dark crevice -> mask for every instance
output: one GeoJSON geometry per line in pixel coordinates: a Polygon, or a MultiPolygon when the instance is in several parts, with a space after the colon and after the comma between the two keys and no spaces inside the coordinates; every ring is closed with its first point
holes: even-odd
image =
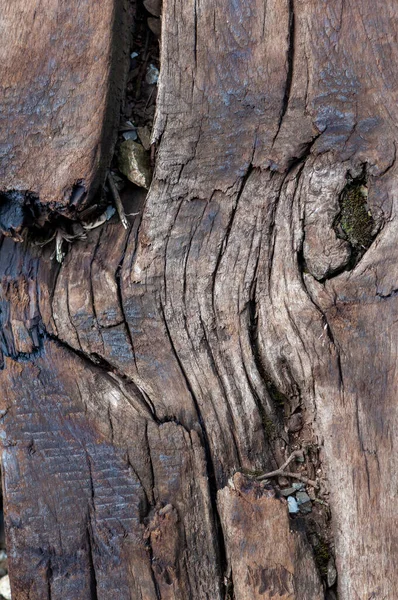
{"type": "Polygon", "coordinates": [[[300,147],[301,151],[297,156],[292,157],[288,164],[288,168],[285,174],[281,184],[281,189],[284,184],[287,178],[297,167],[301,166],[299,176],[307,160],[311,154],[314,146],[318,139],[319,139],[323,133],[319,132],[311,138],[311,140],[304,144],[300,147]]]}
{"type": "Polygon", "coordinates": [[[248,332],[254,360],[257,370],[265,386],[271,402],[268,409],[258,398],[256,394],[254,396],[257,400],[259,411],[262,419],[265,435],[269,443],[278,436],[285,437],[283,432],[285,408],[289,401],[287,396],[281,391],[272,379],[266,369],[262,359],[259,338],[258,314],[257,309],[257,274],[259,259],[258,255],[255,271],[255,275],[252,282],[250,291],[248,307],[249,324],[248,325],[248,332]]]}
{"type": "Polygon", "coordinates": [[[69,202],[71,206],[75,207],[83,203],[85,197],[87,193],[84,180],[78,180],[73,186],[69,202]]]}
{"type": "Polygon", "coordinates": [[[90,525],[88,525],[87,530],[87,534],[86,534],[88,546],[88,555],[90,574],[90,600],[98,600],[98,584],[97,580],[93,554],[92,529],[90,525]]]}
{"type": "Polygon", "coordinates": [[[109,379],[113,387],[116,383],[119,387],[124,397],[128,400],[128,395],[123,388],[127,385],[131,387],[134,395],[137,401],[141,406],[143,410],[143,416],[149,418],[159,426],[168,423],[173,423],[183,428],[188,431],[185,425],[174,416],[168,416],[161,418],[156,414],[154,405],[147,393],[142,390],[133,380],[122,372],[115,366],[104,358],[96,353],[92,353],[88,354],[71,346],[66,342],[53,335],[47,333],[45,337],[51,340],[70,352],[74,353],[81,359],[88,363],[91,368],[96,368],[101,370],[103,376],[109,379]]]}
{"type": "Polygon", "coordinates": [[[225,235],[221,244],[220,251],[218,255],[212,278],[212,288],[211,292],[213,313],[216,315],[215,307],[214,303],[215,293],[215,287],[217,275],[221,262],[227,247],[229,238],[239,204],[240,199],[244,190],[248,180],[252,173],[254,169],[253,165],[250,163],[244,176],[241,181],[241,183],[235,202],[235,204],[232,209],[228,225],[226,229],[225,235]]]}
{"type": "Polygon", "coordinates": [[[231,569],[229,574],[225,576],[225,593],[224,600],[235,600],[234,587],[233,577],[233,573],[232,569],[231,569]]]}
{"type": "Polygon", "coordinates": [[[117,290],[118,303],[120,308],[125,325],[126,331],[131,349],[135,366],[138,371],[137,366],[134,345],[133,339],[124,306],[123,299],[121,281],[121,274],[124,261],[127,250],[128,244],[132,230],[131,228],[126,238],[126,241],[123,250],[122,255],[120,260],[115,274],[115,278],[117,290]]]}
{"type": "Polygon", "coordinates": [[[231,434],[231,438],[236,456],[240,464],[240,455],[237,441],[235,435],[235,429],[233,425],[233,416],[231,412],[231,408],[228,399],[228,394],[221,376],[218,369],[211,347],[207,334],[204,322],[203,322],[201,314],[199,312],[199,319],[202,329],[203,334],[203,338],[206,344],[207,352],[208,357],[211,365],[212,371],[214,375],[218,382],[226,403],[226,407],[230,421],[228,425],[230,428],[231,434]]]}
{"type": "Polygon", "coordinates": [[[256,393],[254,395],[262,421],[265,437],[268,444],[270,444],[277,434],[282,432],[283,428],[283,414],[280,407],[279,394],[276,387],[272,382],[264,366],[262,361],[259,343],[258,320],[256,297],[256,292],[257,280],[254,278],[250,294],[250,299],[248,305],[249,320],[248,331],[254,362],[258,372],[265,386],[271,401],[270,406],[268,410],[263,402],[258,397],[256,393]]]}
{"type": "Polygon", "coordinates": [[[52,584],[53,574],[51,558],[49,558],[47,565],[47,571],[46,575],[47,585],[47,598],[48,600],[52,600],[52,584]]]}
{"type": "MultiPolygon", "coordinates": [[[[132,32],[136,7],[136,0],[127,0],[114,2],[112,30],[110,75],[107,91],[105,117],[102,128],[101,137],[100,158],[93,189],[103,186],[114,151],[118,133],[117,129],[120,117],[120,112],[124,103],[123,92],[127,84],[130,60],[129,51],[132,41],[132,32]]],[[[87,203],[92,203],[93,195],[90,191],[86,198],[87,203]]],[[[85,203],[81,207],[86,208],[85,203]]]]}
{"type": "MultiPolygon", "coordinates": [[[[150,504],[152,506],[156,505],[155,504],[155,495],[154,491],[155,485],[155,475],[153,465],[151,450],[149,441],[148,430],[148,422],[145,422],[145,440],[148,453],[149,462],[149,466],[151,478],[151,486],[152,498],[150,504]]],[[[148,509],[148,513],[149,515],[149,511],[148,509]]]]}
{"type": "Polygon", "coordinates": [[[153,550],[150,542],[150,538],[149,536],[146,545],[146,549],[148,553],[149,559],[151,576],[156,596],[156,600],[162,600],[161,592],[158,584],[154,570],[154,566],[155,562],[154,559],[153,550]]]}
{"type": "Polygon", "coordinates": [[[294,56],[295,46],[294,48],[295,26],[294,0],[289,0],[289,23],[287,59],[287,70],[283,100],[276,133],[273,139],[273,143],[274,143],[279,133],[288,108],[290,97],[293,78],[294,56]]]}
{"type": "Polygon", "coordinates": [[[18,242],[24,241],[21,234],[24,228],[32,226],[43,218],[46,209],[41,206],[38,195],[30,191],[11,190],[7,191],[0,191],[0,232],[18,242]]]}
{"type": "MultiPolygon", "coordinates": [[[[90,368],[101,369],[103,376],[108,378],[113,386],[119,381],[122,385],[130,385],[133,389],[134,395],[139,403],[142,407],[144,412],[143,416],[150,418],[155,422],[160,424],[160,422],[153,410],[153,408],[148,402],[146,398],[133,380],[120,371],[117,367],[108,362],[107,360],[95,353],[87,354],[71,346],[66,342],[51,334],[46,333],[46,337],[65,349],[69,352],[73,353],[87,363],[90,368]],[[115,374],[115,378],[110,375],[115,374]]],[[[126,394],[122,395],[128,400],[126,394]]]]}
{"type": "Polygon", "coordinates": [[[390,292],[391,293],[385,294],[384,294],[377,292],[376,295],[378,298],[383,299],[383,300],[392,298],[398,296],[398,289],[395,289],[390,292]]]}
{"type": "MultiPolygon", "coordinates": [[[[11,357],[15,362],[24,363],[29,362],[43,355],[44,341],[46,335],[43,326],[37,325],[35,329],[35,348],[30,352],[17,352],[14,345],[14,340],[4,335],[4,330],[7,324],[1,323],[0,336],[0,349],[1,356],[11,357]]],[[[4,362],[0,362],[0,370],[4,369],[4,362]]],[[[13,336],[11,332],[9,336],[13,336]]],[[[1,308],[0,310],[0,317],[1,315],[1,308]]]]}
{"type": "Polygon", "coordinates": [[[218,542],[218,546],[220,570],[220,574],[222,579],[227,569],[227,558],[225,542],[222,530],[220,517],[217,505],[217,493],[218,489],[214,463],[211,452],[210,445],[205,423],[197,400],[183,365],[179,357],[170,332],[162,304],[160,301],[160,308],[167,335],[171,348],[185,381],[185,383],[192,399],[198,418],[202,434],[202,441],[205,454],[210,499],[215,523],[216,538],[218,542]]]}
{"type": "Polygon", "coordinates": [[[95,518],[95,490],[92,469],[91,458],[86,450],[86,457],[88,470],[90,489],[91,513],[88,517],[87,531],[86,536],[88,548],[88,556],[90,575],[90,594],[91,592],[90,600],[98,600],[98,595],[97,590],[98,590],[95,567],[93,551],[93,535],[91,518],[95,518]]]}
{"type": "MultiPolygon", "coordinates": [[[[149,465],[151,476],[151,488],[152,496],[151,501],[148,502],[146,514],[142,516],[142,522],[147,525],[150,521],[150,517],[152,510],[156,507],[155,488],[155,475],[153,465],[150,445],[148,435],[148,424],[146,421],[145,426],[145,438],[149,461],[149,465]]],[[[148,552],[149,558],[151,576],[157,600],[161,600],[161,594],[154,570],[154,559],[152,546],[150,540],[150,535],[148,535],[146,539],[146,548],[148,552]]]]}

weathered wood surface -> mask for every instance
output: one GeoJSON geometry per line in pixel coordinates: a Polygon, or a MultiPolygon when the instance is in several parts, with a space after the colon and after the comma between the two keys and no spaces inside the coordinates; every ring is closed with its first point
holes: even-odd
{"type": "Polygon", "coordinates": [[[0,50],[1,77],[0,112],[0,193],[17,190],[39,199],[42,205],[50,204],[52,208],[71,214],[94,194],[102,180],[113,149],[109,137],[114,135],[119,116],[118,105],[123,89],[122,56],[126,49],[126,34],[123,13],[127,4],[122,0],[99,0],[63,2],[59,0],[16,0],[2,3],[0,26],[1,45],[0,50]]]}
{"type": "Polygon", "coordinates": [[[309,599],[322,597],[310,554],[304,544],[299,568],[296,536],[288,533],[284,501],[263,497],[240,478],[233,491],[229,478],[242,469],[269,470],[282,463],[294,444],[318,444],[321,448],[322,474],[329,484],[340,600],[394,600],[397,588],[396,431],[397,346],[396,147],[398,48],[398,8],[392,0],[324,1],[313,0],[193,1],[167,0],[163,3],[162,63],[155,134],[159,146],[154,180],[145,204],[138,193],[124,198],[127,213],[140,212],[126,233],[115,220],[90,233],[87,241],[74,244],[60,268],[48,259],[50,252],[4,239],[0,253],[4,369],[0,372],[4,479],[13,588],[16,599],[113,598],[117,588],[119,598],[218,599],[232,593],[223,578],[234,583],[234,600],[280,597],[309,599]],[[368,190],[367,203],[376,223],[371,247],[359,248],[336,236],[336,223],[348,176],[368,190]],[[275,590],[276,571],[269,572],[270,548],[261,553],[258,530],[263,526],[264,546],[277,543],[266,514],[276,514],[281,545],[278,563],[290,572],[288,586],[275,590]],[[275,399],[285,397],[284,416],[300,412],[306,426],[297,436],[288,435],[275,399]],[[236,548],[239,541],[251,540],[252,551],[236,548]]]}
{"type": "Polygon", "coordinates": [[[325,594],[315,567],[312,551],[302,532],[292,531],[285,505],[275,497],[275,492],[266,488],[258,482],[248,482],[244,476],[238,473],[218,494],[219,508],[229,562],[229,571],[233,574],[234,592],[235,598],[251,598],[255,600],[270,598],[305,600],[324,600],[325,594]]]}

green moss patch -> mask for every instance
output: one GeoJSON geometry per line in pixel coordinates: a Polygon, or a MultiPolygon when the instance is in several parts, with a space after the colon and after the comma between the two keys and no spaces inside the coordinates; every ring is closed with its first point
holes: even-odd
{"type": "Polygon", "coordinates": [[[323,578],[327,578],[328,563],[331,555],[329,548],[327,544],[323,539],[319,539],[317,544],[314,548],[314,554],[315,562],[318,568],[320,574],[323,578]]]}
{"type": "Polygon", "coordinates": [[[367,204],[367,188],[364,181],[354,180],[345,187],[341,195],[340,202],[341,210],[339,215],[337,224],[339,229],[340,237],[344,237],[352,246],[356,252],[362,254],[370,245],[374,238],[374,231],[375,223],[367,204]]]}

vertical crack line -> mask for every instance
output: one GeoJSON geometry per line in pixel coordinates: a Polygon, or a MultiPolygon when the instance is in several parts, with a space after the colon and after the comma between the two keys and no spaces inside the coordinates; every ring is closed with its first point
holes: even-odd
{"type": "Polygon", "coordinates": [[[156,596],[156,600],[162,600],[161,592],[159,586],[154,569],[155,559],[152,546],[151,544],[150,535],[149,535],[146,548],[147,548],[148,553],[149,557],[150,569],[151,576],[156,596]]]}
{"type": "Polygon", "coordinates": [[[51,556],[48,560],[46,578],[47,576],[47,592],[48,600],[52,600],[52,586],[51,584],[53,576],[53,573],[51,561],[51,556]]]}
{"type": "Polygon", "coordinates": [[[184,203],[184,199],[181,199],[178,206],[173,219],[173,223],[170,226],[167,233],[164,247],[163,260],[163,288],[164,302],[167,303],[167,265],[168,247],[171,239],[171,235],[176,224],[181,210],[184,203]]]}
{"type": "Polygon", "coordinates": [[[150,444],[149,440],[148,429],[148,421],[145,421],[145,431],[144,435],[146,446],[147,446],[149,463],[149,467],[151,482],[151,504],[154,505],[156,500],[155,497],[155,476],[153,464],[150,444]]]}
{"type": "Polygon", "coordinates": [[[84,352],[79,335],[78,329],[77,329],[75,324],[72,319],[72,314],[70,308],[69,287],[69,279],[65,281],[65,295],[66,303],[67,315],[72,328],[76,336],[76,341],[79,346],[78,350],[83,353],[85,353],[84,352]]]}
{"type": "Polygon", "coordinates": [[[197,12],[197,0],[194,0],[194,4],[193,8],[194,14],[194,58],[195,68],[197,71],[197,54],[198,28],[197,17],[198,19],[197,12]]]}
{"type": "MultiPolygon", "coordinates": [[[[297,270],[303,290],[313,306],[318,313],[324,325],[324,330],[331,346],[334,348],[336,354],[335,356],[337,369],[339,390],[341,394],[343,402],[345,397],[343,373],[340,348],[334,337],[332,330],[325,312],[317,303],[314,299],[307,286],[304,275],[305,258],[304,259],[305,225],[303,219],[300,219],[302,228],[300,246],[296,254],[297,264],[297,270]]],[[[297,182],[293,197],[293,203],[297,196],[300,183],[300,179],[305,167],[307,158],[311,149],[313,141],[307,150],[306,156],[303,159],[302,165],[297,176],[297,182]]],[[[314,409],[316,415],[316,405],[314,402],[314,409]]]]}
{"type": "Polygon", "coordinates": [[[210,499],[216,534],[217,547],[220,567],[220,584],[222,585],[223,578],[226,571],[228,562],[227,559],[226,547],[221,524],[221,520],[217,505],[217,482],[213,460],[211,453],[210,444],[204,420],[196,397],[176,349],[169,329],[161,299],[159,299],[161,313],[165,327],[167,336],[173,353],[175,357],[196,410],[202,434],[202,439],[205,456],[210,499]]]}
{"type": "Polygon", "coordinates": [[[212,305],[214,317],[216,317],[216,309],[214,300],[215,298],[215,290],[217,275],[223,257],[227,249],[229,239],[241,197],[252,172],[254,168],[250,162],[245,175],[242,178],[240,187],[233,207],[231,213],[229,221],[227,226],[225,235],[221,244],[220,251],[217,258],[212,278],[212,287],[211,291],[212,297],[212,305]]]}
{"type": "Polygon", "coordinates": [[[98,595],[97,591],[98,589],[93,552],[93,535],[91,519],[95,512],[95,492],[91,460],[90,456],[86,449],[85,449],[88,472],[89,480],[89,493],[90,491],[89,503],[92,509],[89,509],[87,529],[88,557],[90,573],[90,591],[91,595],[90,600],[98,600],[98,595]]]}
{"type": "Polygon", "coordinates": [[[123,300],[122,286],[121,275],[123,267],[125,256],[127,249],[132,229],[131,227],[126,237],[126,241],[123,250],[121,258],[115,274],[115,278],[117,290],[118,301],[123,319],[125,323],[126,329],[127,334],[133,356],[134,364],[138,373],[138,370],[135,352],[133,338],[130,327],[125,310],[123,300]]]}
{"type": "Polygon", "coordinates": [[[88,525],[87,528],[88,552],[88,557],[90,572],[90,596],[91,594],[90,600],[98,600],[98,584],[96,576],[94,561],[93,553],[92,534],[90,525],[88,525]]]}
{"type": "MultiPolygon", "coordinates": [[[[228,415],[230,419],[230,423],[234,425],[235,423],[231,405],[228,400],[228,394],[223,381],[222,377],[220,373],[215,359],[201,314],[199,312],[199,318],[203,333],[204,339],[206,344],[207,352],[211,367],[213,373],[218,382],[223,395],[225,400],[225,404],[228,415]]],[[[231,436],[236,454],[237,459],[240,465],[242,463],[238,444],[236,438],[235,427],[231,427],[231,436]]],[[[216,411],[214,407],[215,413],[216,411]]]]}
{"type": "MultiPolygon", "coordinates": [[[[248,305],[247,318],[248,335],[254,364],[262,381],[267,389],[267,383],[268,377],[262,360],[259,339],[258,306],[257,297],[258,274],[261,252],[261,241],[260,243],[252,281],[250,285],[248,305]]],[[[259,413],[263,421],[265,416],[271,420],[273,424],[277,424],[278,420],[278,416],[272,403],[269,398],[265,397],[261,399],[249,376],[243,356],[242,351],[242,362],[246,377],[259,413]]],[[[271,438],[266,433],[263,425],[263,433],[265,441],[271,452],[275,461],[274,451],[271,442],[271,438]]],[[[242,350],[241,340],[238,341],[242,350]]]]}
{"type": "Polygon", "coordinates": [[[286,63],[287,61],[287,70],[284,93],[280,115],[277,130],[273,140],[273,144],[278,136],[287,110],[290,98],[293,77],[294,55],[295,21],[294,0],[288,0],[288,45],[286,63]]]}
{"type": "Polygon", "coordinates": [[[95,246],[94,251],[91,257],[89,269],[89,291],[91,304],[92,306],[93,316],[95,320],[95,325],[98,332],[101,337],[102,343],[103,348],[103,342],[99,324],[98,321],[97,313],[95,305],[95,301],[93,284],[92,275],[93,266],[96,256],[97,251],[100,245],[101,239],[103,233],[103,229],[101,227],[95,246]]]}
{"type": "Polygon", "coordinates": [[[355,394],[355,409],[356,427],[358,440],[361,452],[363,456],[366,476],[367,480],[367,486],[368,496],[370,500],[371,494],[370,479],[370,475],[367,455],[367,451],[364,444],[360,420],[360,410],[358,394],[355,394]]]}

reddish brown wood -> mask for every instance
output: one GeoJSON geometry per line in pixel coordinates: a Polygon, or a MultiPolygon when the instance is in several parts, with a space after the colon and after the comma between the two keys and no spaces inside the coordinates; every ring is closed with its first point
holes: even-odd
{"type": "Polygon", "coordinates": [[[113,151],[114,132],[118,122],[118,104],[123,86],[123,56],[127,48],[125,11],[127,6],[124,0],[99,0],[63,2],[59,0],[32,1],[16,0],[3,5],[0,29],[2,42],[0,51],[1,73],[0,124],[1,135],[0,160],[0,193],[16,190],[34,195],[43,204],[70,214],[90,199],[102,181],[113,151]]]}
{"type": "Polygon", "coordinates": [[[285,600],[293,598],[300,600],[317,600],[324,599],[324,592],[314,562],[312,551],[302,532],[292,531],[286,508],[286,501],[275,498],[275,492],[264,484],[248,480],[240,474],[236,474],[229,484],[218,493],[219,507],[228,554],[230,572],[233,574],[234,593],[237,598],[258,600],[275,597],[285,600]]]}

